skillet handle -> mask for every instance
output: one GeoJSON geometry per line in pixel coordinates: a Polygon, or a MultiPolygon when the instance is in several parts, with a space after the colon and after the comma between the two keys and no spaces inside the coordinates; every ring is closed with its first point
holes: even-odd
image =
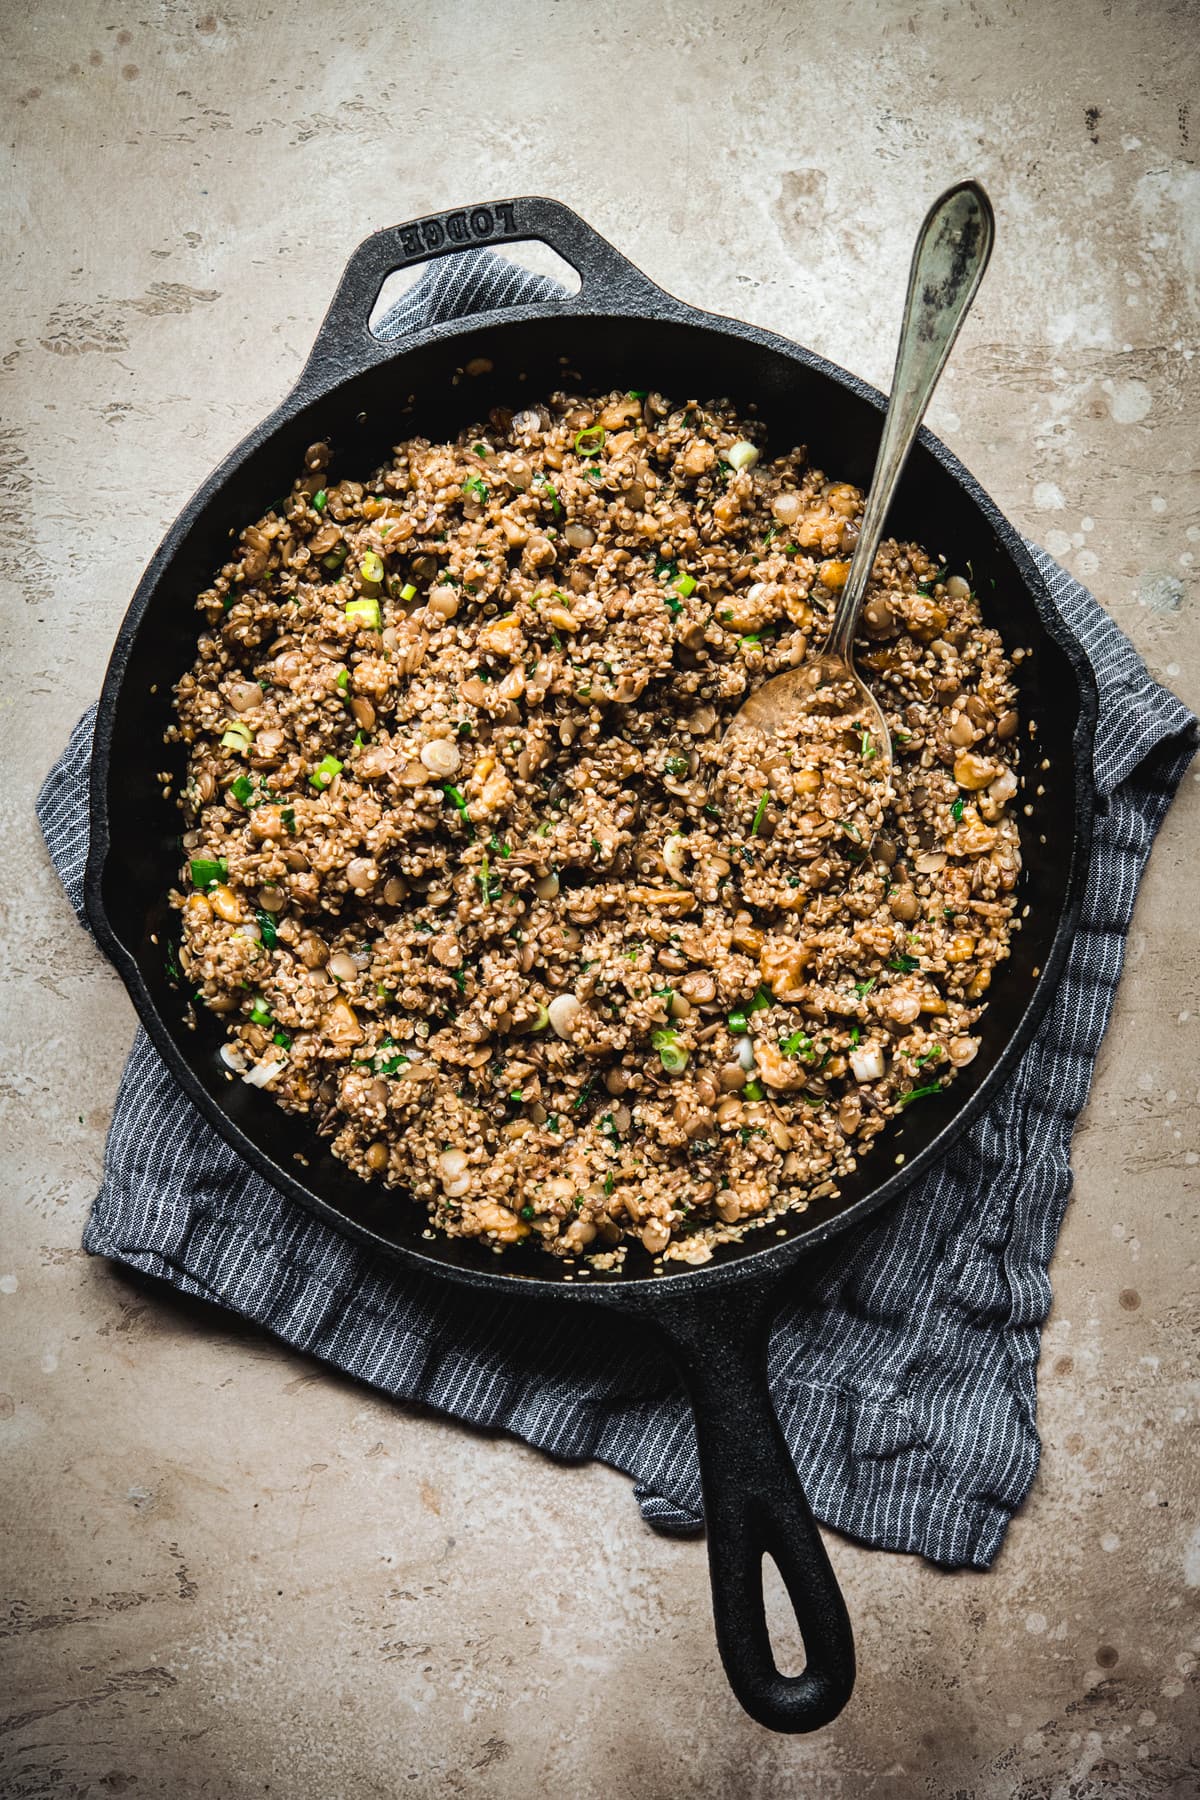
{"type": "Polygon", "coordinates": [[[656,311],[678,305],[579,216],[562,203],[542,196],[524,196],[437,213],[381,230],[363,241],[352,253],[301,376],[297,391],[307,397],[396,354],[396,342],[383,343],[370,332],[368,321],[386,277],[400,268],[471,249],[496,248],[530,238],[546,244],[577,270],[582,282],[580,293],[547,303],[564,312],[590,312],[601,300],[606,311],[637,313],[650,304],[656,311]]]}
{"type": "Polygon", "coordinates": [[[766,1379],[766,1346],[775,1293],[737,1286],[715,1295],[655,1308],[654,1322],[670,1341],[694,1407],[717,1641],[730,1684],[744,1709],[761,1724],[778,1732],[801,1733],[831,1722],[848,1701],[856,1676],[853,1638],[846,1607],[773,1408],[766,1379]],[[764,1554],[772,1556],[784,1580],[804,1642],[806,1667],[800,1676],[784,1676],[775,1664],[765,1616],[762,1575],[764,1554]]]}

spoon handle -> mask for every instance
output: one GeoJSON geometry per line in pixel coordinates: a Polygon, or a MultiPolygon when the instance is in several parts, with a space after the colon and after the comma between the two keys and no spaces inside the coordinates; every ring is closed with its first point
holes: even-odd
{"type": "Polygon", "coordinates": [[[825,651],[849,661],[856,624],[896,486],[935,387],[986,269],[994,239],[994,213],[984,189],[972,180],[952,186],[935,201],[922,224],[914,249],[890,397],[875,467],[856,546],[825,651]]]}

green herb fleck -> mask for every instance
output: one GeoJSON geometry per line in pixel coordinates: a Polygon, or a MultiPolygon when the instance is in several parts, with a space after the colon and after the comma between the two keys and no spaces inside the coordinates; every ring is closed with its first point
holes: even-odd
{"type": "Polygon", "coordinates": [[[335,776],[341,772],[344,764],[332,755],[326,755],[309,776],[309,783],[319,791],[323,791],[329,787],[335,776]]]}
{"type": "Polygon", "coordinates": [[[446,798],[450,800],[465,822],[469,825],[470,821],[465,797],[460,789],[453,784],[447,783],[442,785],[442,791],[446,798]]]}
{"type": "Polygon", "coordinates": [[[904,1107],[913,1102],[938,1093],[942,1091],[940,1082],[913,1089],[899,1096],[897,1102],[900,1107],[904,1107]]]}
{"type": "Polygon", "coordinates": [[[224,858],[214,859],[191,859],[190,868],[191,879],[194,887],[203,892],[218,884],[226,881],[228,874],[227,862],[224,858]]]}
{"type": "Polygon", "coordinates": [[[658,1053],[663,1068],[669,1073],[675,1074],[680,1073],[686,1068],[688,1061],[688,1051],[677,1043],[677,1033],[673,1028],[668,1027],[658,1029],[651,1034],[651,1045],[658,1053]]]}

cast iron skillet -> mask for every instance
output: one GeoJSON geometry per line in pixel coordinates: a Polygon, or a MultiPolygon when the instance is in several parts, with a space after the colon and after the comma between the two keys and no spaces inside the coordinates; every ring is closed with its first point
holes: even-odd
{"type": "Polygon", "coordinates": [[[1017,668],[1024,736],[1022,926],[993,987],[979,1056],[946,1093],[914,1109],[884,1135],[838,1195],[718,1251],[710,1264],[656,1276],[640,1248],[620,1274],[581,1279],[546,1255],[495,1254],[475,1241],[427,1239],[425,1210],[350,1175],[304,1121],[286,1115],[264,1094],[226,1078],[216,1056],[221,1026],[207,1013],[191,1031],[163,954],[174,924],[164,896],[178,874],[180,817],[155,776],[183,756],[162,746],[175,680],[192,661],[198,629],[193,599],[228,553],[229,538],[286,491],[310,442],[330,441],[338,473],[363,474],[386,458],[394,442],[419,432],[444,441],[496,405],[534,399],[568,379],[576,388],[654,387],[679,398],[726,396],[757,409],[777,450],[805,441],[818,465],[865,488],[877,448],[883,397],[845,372],[765,330],[694,309],[662,291],[561,203],[527,197],[432,216],[374,234],[353,253],[297,387],[225,460],[179,515],[141,580],[116,642],[99,707],[91,775],[91,842],[86,889],[88,916],[159,1052],[204,1116],[267,1179],[324,1219],[434,1277],[503,1295],[634,1314],[665,1339],[694,1404],[718,1644],[733,1690],[750,1715],[777,1731],[808,1731],[834,1718],[852,1691],[855,1655],[845,1607],[773,1411],[765,1378],[765,1337],[785,1284],[801,1284],[813,1248],[892,1202],[961,1137],[1027,1050],[1077,925],[1093,815],[1090,754],[1097,700],[1088,663],[1061,621],[1020,538],[958,461],[923,431],[893,509],[891,528],[972,572],[990,622],[1028,654],[1017,668]],[[579,295],[434,325],[398,344],[378,342],[366,323],[385,277],[394,269],[473,245],[540,239],[580,272],[579,295]],[[805,1672],[785,1678],[774,1665],[762,1598],[762,1556],[776,1559],[806,1644],[805,1672]]]}

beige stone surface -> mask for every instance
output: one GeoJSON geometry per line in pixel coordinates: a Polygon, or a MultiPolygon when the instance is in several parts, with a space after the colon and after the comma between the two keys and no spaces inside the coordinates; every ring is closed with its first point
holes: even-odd
{"type": "Polygon", "coordinates": [[[626,1480],[601,1467],[573,1468],[383,1401],[220,1316],[143,1291],[77,1248],[133,1017],[120,985],[71,918],[32,827],[35,787],[99,679],[142,563],[199,479],[292,382],[348,250],[372,227],[464,201],[539,189],[569,201],[665,285],[688,298],[777,328],[886,383],[911,236],[928,199],[953,176],[978,172],[996,199],[1000,248],[931,419],[1012,517],[1093,586],[1160,675],[1200,702],[1196,349],[1200,240],[1200,30],[1190,1],[974,0],[969,4],[680,0],[339,5],[165,0],[143,7],[33,2],[3,7],[3,342],[0,346],[1,736],[5,958],[2,1071],[0,1791],[13,1796],[416,1796],[729,1797],[1194,1795],[1200,1572],[1196,1440],[1197,784],[1189,779],[1158,844],[1138,907],[1125,979],[1076,1151],[1077,1187],[1058,1251],[1041,1378],[1042,1471],[992,1573],[952,1577],[908,1559],[832,1544],[857,1625],[862,1677],[848,1712],[813,1740],[773,1738],[738,1712],[714,1654],[702,1545],[660,1541],[640,1524],[626,1480]]]}

